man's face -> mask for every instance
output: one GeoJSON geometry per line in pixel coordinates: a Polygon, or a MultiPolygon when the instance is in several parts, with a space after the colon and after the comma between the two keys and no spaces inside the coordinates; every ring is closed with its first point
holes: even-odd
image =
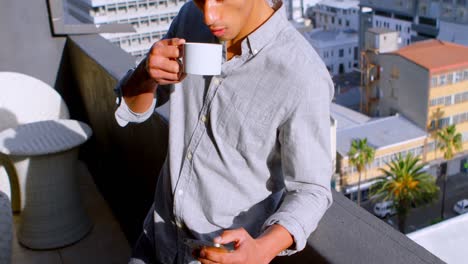
{"type": "Polygon", "coordinates": [[[252,20],[251,15],[254,5],[257,0],[194,0],[195,4],[201,9],[204,15],[204,21],[214,35],[223,41],[228,41],[244,37],[250,32],[245,32],[248,30],[250,21],[252,20]]]}

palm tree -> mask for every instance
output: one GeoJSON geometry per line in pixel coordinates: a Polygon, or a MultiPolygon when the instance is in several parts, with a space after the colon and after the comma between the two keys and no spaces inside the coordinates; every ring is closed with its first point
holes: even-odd
{"type": "Polygon", "coordinates": [[[444,159],[447,161],[453,158],[454,154],[458,151],[461,151],[463,147],[462,142],[462,135],[458,132],[456,131],[456,127],[455,125],[451,125],[444,128],[437,133],[438,144],[438,148],[444,153],[444,159]]]}
{"type": "MultiPolygon", "coordinates": [[[[443,166],[446,168],[447,164],[445,163],[449,160],[452,159],[456,152],[463,150],[462,135],[456,131],[456,125],[450,125],[437,132],[438,145],[437,146],[444,154],[445,161],[443,166]]],[[[439,169],[443,178],[443,186],[442,199],[441,214],[442,220],[444,217],[446,185],[447,176],[446,169],[444,170],[439,169]]]]}
{"type": "Polygon", "coordinates": [[[351,144],[351,147],[348,153],[349,161],[349,165],[356,167],[359,174],[358,185],[358,195],[357,202],[360,206],[361,198],[361,192],[360,188],[361,182],[361,176],[363,171],[367,174],[366,165],[371,164],[374,159],[375,149],[367,144],[367,138],[362,139],[354,139],[351,144]]]}
{"type": "Polygon", "coordinates": [[[410,210],[412,205],[417,206],[436,201],[439,189],[435,182],[435,178],[422,170],[426,164],[421,162],[420,158],[409,153],[405,158],[400,154],[393,160],[387,163],[388,169],[379,169],[384,173],[385,177],[381,178],[372,186],[370,191],[372,199],[381,200],[392,200],[395,207],[398,219],[398,227],[400,232],[404,233],[406,218],[410,210]]]}
{"type": "MultiPolygon", "coordinates": [[[[437,151],[438,139],[437,134],[440,130],[440,125],[439,123],[441,119],[442,119],[444,115],[444,111],[443,111],[439,108],[438,108],[434,111],[432,111],[431,116],[430,118],[431,122],[427,129],[428,130],[431,137],[434,141],[435,146],[434,151],[434,158],[437,159],[437,151]]],[[[427,162],[427,146],[425,146],[425,148],[423,160],[427,162]]],[[[426,138],[426,142],[425,145],[427,143],[427,139],[426,138]]]]}

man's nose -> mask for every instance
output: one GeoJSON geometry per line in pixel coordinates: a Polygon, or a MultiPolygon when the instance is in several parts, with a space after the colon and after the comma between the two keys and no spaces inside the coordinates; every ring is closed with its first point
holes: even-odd
{"type": "Polygon", "coordinates": [[[219,10],[220,4],[218,1],[214,0],[206,0],[204,6],[203,10],[204,16],[204,21],[207,26],[211,26],[212,25],[218,20],[219,16],[219,10]]]}

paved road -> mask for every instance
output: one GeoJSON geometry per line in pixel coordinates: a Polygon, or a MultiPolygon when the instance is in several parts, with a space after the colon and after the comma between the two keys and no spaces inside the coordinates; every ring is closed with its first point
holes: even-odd
{"type": "MultiPolygon", "coordinates": [[[[440,194],[438,201],[431,205],[423,206],[411,209],[407,219],[406,228],[406,233],[412,232],[428,226],[440,220],[441,214],[441,208],[442,194],[440,194]]],[[[453,206],[457,201],[468,197],[468,174],[458,174],[453,176],[448,177],[447,184],[447,188],[444,212],[444,219],[448,219],[457,215],[453,210],[453,206]]],[[[397,216],[392,216],[386,219],[381,219],[397,229],[397,216]]],[[[373,213],[372,207],[374,203],[370,201],[362,202],[362,207],[372,213],[373,213]]],[[[442,183],[438,182],[439,187],[442,191],[442,183]]]]}

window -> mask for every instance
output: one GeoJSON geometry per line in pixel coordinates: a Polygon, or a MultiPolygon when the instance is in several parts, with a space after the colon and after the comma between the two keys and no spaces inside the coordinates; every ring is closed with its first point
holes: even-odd
{"type": "Polygon", "coordinates": [[[348,20],[346,20],[346,26],[349,27],[350,25],[350,21],[348,20]]]}
{"type": "Polygon", "coordinates": [[[447,106],[452,104],[452,96],[447,96],[446,95],[444,104],[447,106]]]}
{"type": "Polygon", "coordinates": [[[464,77],[463,78],[464,80],[468,80],[468,70],[465,70],[464,73],[464,77]]]}
{"type": "Polygon", "coordinates": [[[456,72],[454,76],[454,81],[452,82],[456,83],[462,81],[462,73],[463,75],[462,71],[457,71],[459,72],[456,72]]]}
{"type": "Polygon", "coordinates": [[[452,84],[453,83],[453,79],[454,75],[453,73],[449,73],[447,76],[447,82],[448,84],[452,84]]]}
{"type": "Polygon", "coordinates": [[[438,127],[439,129],[442,128],[446,127],[450,125],[450,117],[446,117],[446,118],[439,119],[438,122],[438,127]]]}
{"type": "Polygon", "coordinates": [[[445,75],[441,75],[439,78],[439,86],[441,86],[446,85],[447,81],[447,79],[445,75]]]}
{"type": "Polygon", "coordinates": [[[335,17],[331,17],[331,23],[334,24],[335,22],[335,17]]]}
{"type": "Polygon", "coordinates": [[[438,82],[437,76],[435,76],[431,78],[431,87],[437,87],[437,80],[438,82]]]}
{"type": "Polygon", "coordinates": [[[339,52],[339,57],[344,57],[344,49],[340,49],[339,52]]]}

